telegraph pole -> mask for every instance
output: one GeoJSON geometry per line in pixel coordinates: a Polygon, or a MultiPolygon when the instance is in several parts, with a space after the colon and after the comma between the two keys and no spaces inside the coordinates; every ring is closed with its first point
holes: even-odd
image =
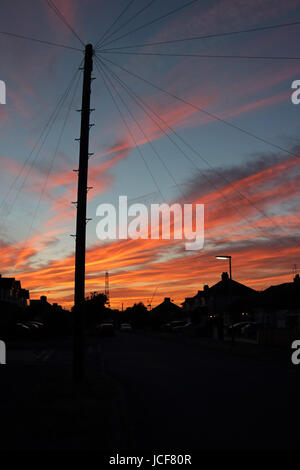
{"type": "Polygon", "coordinates": [[[93,65],[93,47],[89,43],[85,48],[84,68],[82,97],[81,118],[80,146],[79,159],[78,179],[77,202],[76,235],[75,266],[75,291],[73,349],[73,377],[76,382],[82,382],[84,375],[84,314],[83,310],[85,295],[85,262],[86,240],[86,220],[88,165],[89,151],[90,113],[90,105],[91,85],[93,65]]]}
{"type": "Polygon", "coordinates": [[[109,274],[107,271],[105,274],[105,294],[107,298],[107,302],[109,308],[110,306],[110,300],[109,283],[109,274]]]}

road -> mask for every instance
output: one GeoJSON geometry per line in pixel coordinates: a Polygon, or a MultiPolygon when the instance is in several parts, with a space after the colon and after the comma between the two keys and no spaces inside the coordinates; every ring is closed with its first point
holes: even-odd
{"type": "Polygon", "coordinates": [[[274,362],[261,362],[254,359],[233,356],[219,351],[206,350],[196,345],[186,345],[141,334],[119,333],[113,338],[102,338],[101,343],[101,358],[103,370],[118,382],[123,392],[123,399],[128,421],[128,431],[131,435],[132,448],[145,450],[162,449],[176,450],[247,449],[297,449],[299,445],[299,425],[300,421],[299,396],[300,368],[288,364],[284,367],[274,362]]]}

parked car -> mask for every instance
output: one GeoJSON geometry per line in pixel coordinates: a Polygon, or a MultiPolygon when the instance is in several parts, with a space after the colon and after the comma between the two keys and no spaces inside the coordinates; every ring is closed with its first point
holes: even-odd
{"type": "Polygon", "coordinates": [[[233,330],[234,334],[235,335],[247,337],[254,335],[257,331],[260,325],[256,322],[252,321],[242,321],[244,322],[239,322],[228,326],[228,334],[231,335],[233,330]]]}
{"type": "Polygon", "coordinates": [[[106,322],[107,323],[101,323],[98,325],[96,327],[97,334],[101,336],[114,336],[115,332],[114,325],[115,324],[106,322]]]}
{"type": "Polygon", "coordinates": [[[232,336],[233,332],[235,336],[237,336],[241,335],[241,332],[243,328],[251,322],[247,321],[242,321],[244,322],[233,323],[235,324],[228,325],[227,330],[228,335],[232,336]]]}
{"type": "Polygon", "coordinates": [[[120,326],[120,331],[123,332],[131,332],[132,330],[132,326],[128,323],[122,323],[120,326]]]}
{"type": "Polygon", "coordinates": [[[27,325],[21,322],[17,322],[14,327],[13,332],[13,337],[20,338],[27,338],[31,337],[32,332],[32,328],[31,328],[27,325]]]}
{"type": "Polygon", "coordinates": [[[247,325],[245,325],[242,329],[242,335],[247,337],[252,336],[256,336],[259,330],[267,330],[273,327],[268,323],[266,323],[252,322],[247,325]]]}
{"type": "Polygon", "coordinates": [[[40,322],[36,321],[22,321],[21,323],[26,326],[30,328],[32,338],[41,338],[44,332],[44,324],[40,322]]]}
{"type": "Polygon", "coordinates": [[[181,320],[175,320],[162,325],[161,330],[163,331],[167,331],[178,332],[191,325],[191,322],[189,322],[181,320]]]}
{"type": "Polygon", "coordinates": [[[188,322],[186,321],[181,321],[177,320],[179,321],[174,321],[170,322],[170,330],[173,332],[178,332],[183,331],[186,326],[187,326],[188,322]]]}
{"type": "Polygon", "coordinates": [[[256,336],[256,335],[258,331],[261,326],[259,323],[255,322],[252,322],[242,327],[241,332],[242,335],[246,337],[256,336]]]}

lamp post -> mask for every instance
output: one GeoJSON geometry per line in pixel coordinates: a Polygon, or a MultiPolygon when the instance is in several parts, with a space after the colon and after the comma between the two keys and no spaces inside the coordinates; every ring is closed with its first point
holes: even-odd
{"type": "MultiPolygon", "coordinates": [[[[231,255],[220,255],[216,256],[216,259],[224,260],[228,260],[229,262],[229,277],[231,281],[232,279],[232,272],[231,259],[231,255]]],[[[231,282],[229,285],[229,297],[230,309],[232,310],[232,297],[231,286],[231,282]]],[[[234,344],[234,332],[233,323],[232,325],[232,344],[234,344]]],[[[231,313],[232,316],[232,311],[231,313]]],[[[233,320],[231,321],[233,322],[233,320]]]]}
{"type": "Polygon", "coordinates": [[[216,259],[222,259],[220,260],[228,259],[229,261],[229,276],[231,281],[232,279],[232,273],[231,258],[232,258],[231,255],[220,255],[216,256],[216,259]]]}

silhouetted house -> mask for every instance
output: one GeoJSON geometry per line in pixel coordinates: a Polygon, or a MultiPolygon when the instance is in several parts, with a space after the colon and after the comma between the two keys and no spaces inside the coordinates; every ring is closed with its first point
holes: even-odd
{"type": "Polygon", "coordinates": [[[70,313],[61,306],[56,303],[50,304],[47,300],[47,296],[41,296],[40,299],[34,299],[30,301],[30,310],[31,318],[42,322],[45,326],[49,334],[61,334],[67,332],[71,325],[71,317],[70,313]]]}
{"type": "Polygon", "coordinates": [[[229,278],[228,273],[224,272],[221,277],[221,281],[209,288],[208,297],[208,308],[211,314],[218,315],[218,316],[223,315],[224,325],[242,320],[244,316],[248,316],[249,312],[254,304],[257,295],[257,291],[243,284],[229,278]]]}
{"type": "Polygon", "coordinates": [[[203,291],[200,290],[194,297],[186,298],[182,305],[185,312],[189,313],[193,322],[203,325],[212,319],[223,319],[224,324],[229,324],[250,317],[249,313],[255,303],[257,292],[253,289],[247,286],[229,278],[228,273],[223,272],[220,281],[211,287],[205,285],[203,291]]]}
{"type": "Polygon", "coordinates": [[[27,307],[27,301],[29,298],[29,291],[21,287],[21,282],[13,278],[4,278],[0,273],[0,302],[11,303],[16,304],[21,307],[27,307]]]}
{"type": "Polygon", "coordinates": [[[163,325],[171,321],[183,320],[187,318],[187,316],[183,309],[171,301],[170,297],[166,297],[163,302],[152,309],[150,313],[150,321],[151,325],[155,328],[159,328],[163,325]]]}
{"type": "Polygon", "coordinates": [[[53,309],[55,309],[57,311],[63,311],[63,307],[60,305],[56,303],[53,303],[52,305],[53,309]]]}
{"type": "Polygon", "coordinates": [[[198,290],[197,294],[192,297],[186,298],[184,302],[181,304],[184,312],[188,315],[193,323],[202,324],[206,322],[208,315],[208,307],[207,305],[209,288],[206,284],[203,290],[198,290]]]}
{"type": "Polygon", "coordinates": [[[278,328],[285,328],[300,329],[300,278],[298,273],[294,278],[293,282],[278,284],[280,285],[271,286],[261,293],[260,304],[261,308],[256,313],[256,321],[269,324],[271,326],[278,328]]]}
{"type": "MultiPolygon", "coordinates": [[[[197,294],[193,297],[185,298],[185,301],[181,304],[186,312],[191,312],[196,310],[202,307],[206,304],[206,296],[204,291],[198,290],[197,294]]],[[[205,286],[206,288],[209,286],[205,286]]]]}
{"type": "Polygon", "coordinates": [[[30,300],[30,308],[31,312],[35,319],[40,320],[44,320],[45,316],[50,312],[52,308],[51,304],[47,301],[47,297],[45,296],[41,296],[40,299],[34,299],[30,300]]]}

